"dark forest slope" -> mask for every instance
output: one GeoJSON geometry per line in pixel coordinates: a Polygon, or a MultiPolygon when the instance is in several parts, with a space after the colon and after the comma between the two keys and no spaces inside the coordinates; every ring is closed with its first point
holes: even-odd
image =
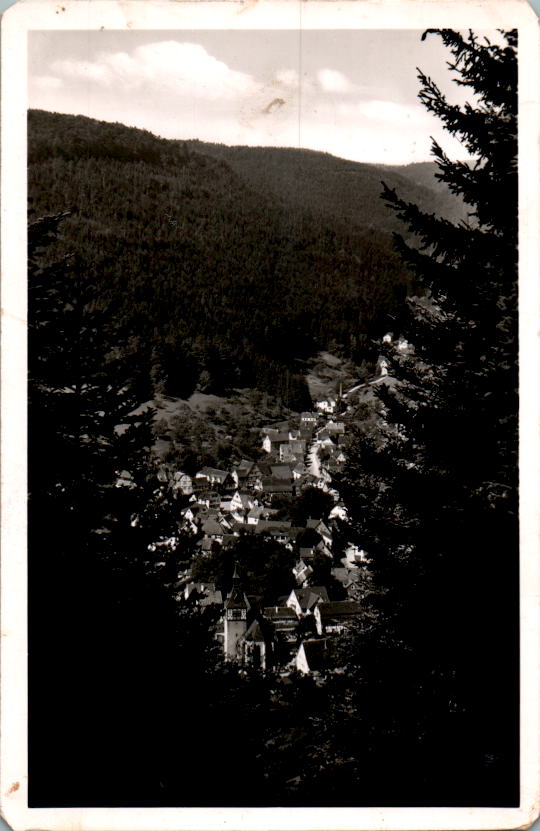
{"type": "Polygon", "coordinates": [[[236,147],[192,141],[187,143],[188,147],[226,161],[248,183],[257,190],[272,194],[273,198],[282,204],[300,209],[308,204],[312,211],[332,217],[349,225],[355,225],[387,232],[396,231],[403,233],[403,226],[380,198],[382,180],[398,191],[406,200],[422,206],[424,210],[458,221],[464,217],[462,205],[448,190],[446,186],[435,180],[436,165],[431,162],[397,166],[357,163],[320,152],[287,148],[236,147]]]}
{"type": "MultiPolygon", "coordinates": [[[[306,388],[295,370],[295,361],[323,348],[337,349],[359,361],[369,360],[369,340],[379,336],[410,286],[410,278],[391,246],[389,217],[379,195],[382,170],[307,151],[231,148],[159,139],[147,132],[77,116],[30,111],[28,135],[29,191],[31,215],[71,211],[63,226],[63,238],[51,252],[51,257],[74,251],[84,275],[94,284],[100,303],[114,309],[114,325],[136,333],[145,342],[148,363],[154,378],[173,394],[186,395],[196,387],[218,392],[231,386],[258,386],[291,397],[289,404],[306,405],[306,388]]],[[[424,195],[424,204],[436,206],[435,192],[383,171],[388,182],[412,199],[424,195]]]]}

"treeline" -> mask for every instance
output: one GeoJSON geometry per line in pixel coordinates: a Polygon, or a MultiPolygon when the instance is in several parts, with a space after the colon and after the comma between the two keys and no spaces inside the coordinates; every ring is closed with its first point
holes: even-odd
{"type": "Polygon", "coordinates": [[[348,227],[353,225],[385,232],[403,232],[396,217],[379,198],[382,179],[403,194],[405,198],[422,206],[425,211],[456,221],[466,218],[465,204],[436,179],[437,167],[434,162],[416,163],[401,166],[361,163],[335,157],[327,153],[302,149],[275,147],[234,147],[197,141],[187,141],[186,147],[225,161],[255,190],[270,194],[274,200],[285,206],[294,205],[295,210],[304,210],[307,204],[327,220],[331,217],[348,227]]]}
{"type": "Polygon", "coordinates": [[[29,113],[29,193],[32,216],[70,211],[62,229],[63,238],[51,247],[52,258],[76,250],[88,281],[118,328],[136,333],[146,345],[145,361],[155,383],[171,394],[184,396],[196,389],[219,393],[230,387],[255,386],[281,396],[288,406],[300,409],[310,404],[307,388],[294,360],[330,346],[359,361],[371,358],[371,338],[379,335],[387,317],[399,308],[410,284],[410,276],[393,252],[389,235],[325,216],[320,204],[297,205],[294,201],[280,200],[270,191],[249,185],[228,163],[197,151],[183,143],[158,139],[147,132],[79,117],[33,111],[29,113]]]}

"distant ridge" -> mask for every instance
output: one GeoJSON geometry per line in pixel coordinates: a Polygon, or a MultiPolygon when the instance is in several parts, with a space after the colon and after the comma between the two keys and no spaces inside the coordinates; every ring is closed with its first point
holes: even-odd
{"type": "Polygon", "coordinates": [[[339,158],[320,151],[293,148],[229,146],[192,140],[185,143],[191,148],[225,161],[247,182],[256,189],[271,192],[276,200],[328,214],[341,221],[387,232],[395,229],[403,233],[403,228],[380,198],[382,180],[395,189],[405,198],[419,205],[426,211],[444,216],[453,222],[464,218],[463,206],[434,175],[438,169],[435,163],[425,162],[402,165],[387,165],[356,162],[339,158]]]}

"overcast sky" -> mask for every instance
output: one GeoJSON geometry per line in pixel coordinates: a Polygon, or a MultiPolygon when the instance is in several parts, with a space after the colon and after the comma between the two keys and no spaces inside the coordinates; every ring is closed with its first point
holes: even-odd
{"type": "Polygon", "coordinates": [[[421,31],[366,30],[282,31],[181,31],[160,32],[112,31],[79,32],[65,31],[29,32],[29,107],[85,115],[147,129],[165,138],[198,139],[228,144],[288,146],[310,148],[357,161],[398,164],[430,159],[430,134],[437,138],[455,157],[467,157],[460,145],[445,136],[437,119],[429,115],[418,101],[417,65],[434,78],[453,101],[464,102],[468,93],[452,83],[446,64],[449,54],[434,35],[421,42],[421,31]]]}

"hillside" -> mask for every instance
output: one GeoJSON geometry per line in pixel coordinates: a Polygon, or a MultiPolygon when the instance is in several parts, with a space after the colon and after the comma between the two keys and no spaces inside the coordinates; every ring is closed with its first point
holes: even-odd
{"type": "MultiPolygon", "coordinates": [[[[63,238],[49,251],[52,257],[75,252],[78,270],[94,286],[99,305],[110,308],[110,341],[114,344],[116,329],[135,336],[144,346],[148,371],[157,389],[185,398],[196,389],[219,394],[230,387],[257,386],[281,397],[288,406],[300,408],[309,404],[308,390],[297,361],[329,348],[358,363],[373,360],[369,343],[386,328],[387,317],[398,313],[411,279],[394,251],[388,231],[393,227],[379,193],[382,170],[307,151],[233,148],[160,139],[145,131],[79,117],[30,110],[28,123],[29,203],[31,216],[71,211],[63,226],[63,238]]],[[[384,171],[387,182],[427,207],[436,205],[436,192],[384,171]]]]}
{"type": "Polygon", "coordinates": [[[385,232],[396,231],[403,233],[403,227],[380,198],[382,180],[406,199],[419,205],[425,210],[455,221],[464,217],[463,206],[434,176],[437,169],[435,163],[420,163],[401,166],[393,166],[358,163],[334,157],[325,153],[287,148],[235,147],[193,141],[187,143],[187,147],[223,160],[249,184],[257,190],[272,194],[273,198],[281,204],[299,209],[308,205],[311,210],[336,219],[349,226],[354,225],[385,232]]]}

